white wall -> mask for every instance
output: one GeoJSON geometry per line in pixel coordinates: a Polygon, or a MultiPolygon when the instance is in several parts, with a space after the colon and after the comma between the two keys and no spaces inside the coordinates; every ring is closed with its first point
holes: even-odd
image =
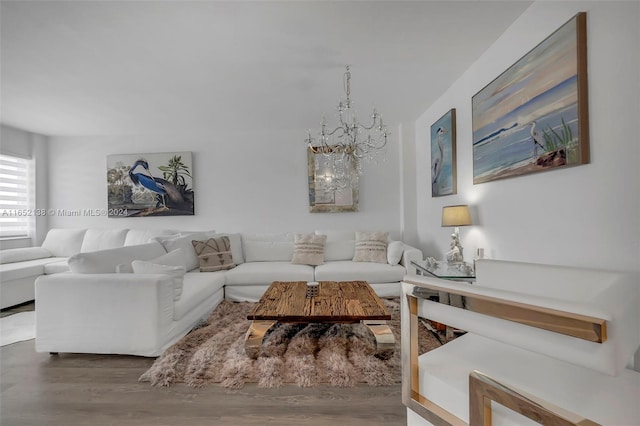
{"type": "MultiPolygon", "coordinates": [[[[34,159],[36,170],[36,190],[35,209],[41,209],[46,208],[48,201],[48,188],[47,184],[48,164],[48,145],[46,136],[28,132],[5,125],[0,125],[0,153],[7,155],[12,155],[20,157],[34,159]]],[[[31,238],[25,239],[13,239],[1,241],[0,248],[5,249],[21,247],[27,247],[33,245],[39,245],[44,238],[48,229],[48,218],[45,216],[37,216],[35,219],[36,233],[31,238]]]]}
{"type": "Polygon", "coordinates": [[[476,247],[484,247],[487,255],[491,258],[625,270],[640,270],[640,177],[639,173],[640,91],[640,2],[556,2],[540,1],[528,8],[466,73],[449,88],[416,122],[416,138],[417,226],[420,246],[426,254],[442,258],[448,248],[450,229],[440,227],[442,206],[467,203],[473,206],[476,226],[461,228],[461,237],[465,247],[465,259],[472,260],[476,247]],[[587,11],[591,164],[473,185],[471,97],[579,11],[587,11]],[[430,125],[452,107],[457,109],[458,195],[432,198],[430,186],[430,125]]]}
{"type": "Polygon", "coordinates": [[[386,163],[367,165],[360,181],[360,212],[336,213],[309,213],[307,181],[307,156],[304,141],[308,130],[300,128],[275,131],[241,131],[223,134],[203,134],[196,131],[163,135],[74,137],[52,137],[50,149],[50,207],[56,209],[81,210],[107,208],[106,171],[106,155],[113,154],[178,151],[191,151],[193,155],[195,206],[195,216],[131,218],[84,217],[49,217],[51,227],[111,227],[134,228],[213,229],[220,231],[263,232],[305,232],[317,229],[388,229],[396,238],[400,235],[399,152],[397,136],[390,142],[386,163]]]}
{"type": "Polygon", "coordinates": [[[400,144],[401,158],[400,168],[401,182],[401,191],[402,197],[401,201],[402,209],[401,213],[402,217],[402,240],[413,247],[419,245],[417,226],[418,220],[417,213],[416,182],[416,162],[415,123],[410,124],[403,124],[401,127],[401,140],[400,144]]]}

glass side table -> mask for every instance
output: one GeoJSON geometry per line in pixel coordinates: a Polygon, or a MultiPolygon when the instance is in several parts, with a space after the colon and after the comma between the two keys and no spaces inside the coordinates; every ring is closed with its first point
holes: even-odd
{"type": "MultiPolygon", "coordinates": [[[[474,265],[466,262],[456,263],[449,263],[445,261],[438,261],[432,258],[426,260],[416,261],[413,260],[409,262],[416,267],[417,275],[430,276],[446,280],[465,282],[472,284],[476,279],[474,265]]],[[[447,292],[433,292],[429,290],[416,287],[413,293],[419,297],[431,300],[440,303],[453,306],[464,309],[466,305],[465,297],[458,295],[454,295],[447,292]],[[419,290],[426,290],[425,292],[419,290]]],[[[451,340],[457,335],[466,333],[443,324],[422,321],[424,326],[432,333],[441,344],[451,340]],[[444,337],[439,334],[444,332],[444,337]]]]}
{"type": "Polygon", "coordinates": [[[464,262],[451,264],[444,261],[427,260],[415,261],[413,260],[409,262],[414,266],[415,266],[420,275],[427,275],[442,279],[457,281],[474,282],[476,278],[474,268],[472,264],[464,262]]]}

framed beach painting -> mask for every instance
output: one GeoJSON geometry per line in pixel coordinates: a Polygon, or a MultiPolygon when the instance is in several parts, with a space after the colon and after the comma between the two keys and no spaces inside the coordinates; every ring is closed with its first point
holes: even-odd
{"type": "Polygon", "coordinates": [[[586,25],[586,13],[581,11],[475,95],[472,99],[473,153],[473,179],[475,184],[526,174],[589,163],[586,25]]]}
{"type": "Polygon", "coordinates": [[[107,156],[108,217],[136,217],[159,216],[194,215],[193,169],[191,152],[169,152],[165,153],[123,154],[107,156]]]}
{"type": "Polygon", "coordinates": [[[430,131],[431,139],[431,169],[432,197],[457,194],[456,149],[456,118],[455,109],[451,109],[433,124],[430,131]]]}

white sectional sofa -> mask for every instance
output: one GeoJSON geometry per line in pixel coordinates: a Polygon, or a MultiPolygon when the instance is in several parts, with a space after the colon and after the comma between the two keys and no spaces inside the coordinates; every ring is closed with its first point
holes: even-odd
{"type": "Polygon", "coordinates": [[[35,296],[34,285],[36,279],[41,275],[52,274],[70,271],[67,261],[70,256],[79,253],[135,245],[148,242],[151,238],[177,232],[172,230],[82,229],[51,229],[40,247],[32,247],[4,250],[0,251],[0,309],[2,309],[33,300],[35,296]]]}
{"type": "MultiPolygon", "coordinates": [[[[201,232],[166,235],[168,231],[149,232],[142,238],[143,231],[135,231],[139,238],[129,240],[139,244],[127,244],[127,237],[131,231],[125,231],[122,245],[105,244],[97,250],[80,252],[70,256],[59,265],[71,270],[61,273],[40,275],[35,281],[36,319],[36,350],[43,352],[105,353],[156,356],[183,336],[205,317],[225,298],[238,301],[257,301],[272,281],[367,280],[380,296],[398,296],[401,291],[400,281],[408,272],[409,259],[422,259],[421,251],[397,241],[388,243],[387,263],[353,262],[356,231],[319,231],[315,233],[327,236],[323,263],[316,266],[291,263],[295,246],[293,233],[271,234],[252,234],[201,232]],[[213,272],[199,272],[198,258],[192,246],[192,240],[204,241],[213,236],[229,237],[235,268],[213,272]],[[176,279],[164,270],[159,273],[130,273],[135,269],[134,260],[158,263],[187,272],[179,278],[181,293],[176,297],[176,279]]],[[[16,271],[24,262],[12,262],[16,271]]],[[[98,230],[87,230],[84,235],[97,234],[98,230]]],[[[69,230],[78,239],[81,231],[69,230]]],[[[60,262],[59,258],[48,257],[50,262],[60,262]]],[[[54,233],[64,234],[64,229],[54,233]]]]}
{"type": "Polygon", "coordinates": [[[443,419],[452,424],[484,424],[483,416],[491,415],[494,424],[507,425],[537,424],[532,419],[544,424],[563,424],[557,418],[570,419],[572,424],[640,425],[640,372],[633,369],[633,358],[640,345],[640,287],[637,274],[568,267],[493,260],[477,261],[475,285],[419,276],[404,277],[402,314],[403,400],[408,408],[408,425],[441,424],[443,419]],[[427,318],[468,332],[441,347],[420,355],[410,344],[412,329],[423,326],[420,318],[427,318]],[[420,297],[433,291],[457,294],[465,298],[464,308],[446,305],[420,297]]]}

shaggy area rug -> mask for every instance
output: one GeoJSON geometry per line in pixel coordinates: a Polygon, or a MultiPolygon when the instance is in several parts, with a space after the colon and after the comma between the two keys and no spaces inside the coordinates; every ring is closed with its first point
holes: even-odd
{"type": "MultiPolygon", "coordinates": [[[[192,387],[201,387],[208,384],[219,383],[224,387],[236,389],[243,387],[245,383],[256,383],[261,387],[278,387],[288,382],[303,387],[311,387],[321,383],[342,387],[349,387],[359,383],[381,386],[401,383],[400,342],[400,307],[398,298],[382,299],[393,318],[388,323],[396,339],[395,353],[387,359],[380,359],[374,355],[375,339],[368,329],[360,324],[276,324],[265,336],[263,342],[264,350],[256,360],[247,357],[244,350],[244,337],[250,323],[246,317],[255,304],[250,302],[237,302],[223,301],[206,321],[164,352],[139,379],[155,386],[168,386],[174,383],[184,383],[192,387]]],[[[420,327],[419,341],[421,354],[440,345],[436,339],[424,328],[420,327]]]]}

